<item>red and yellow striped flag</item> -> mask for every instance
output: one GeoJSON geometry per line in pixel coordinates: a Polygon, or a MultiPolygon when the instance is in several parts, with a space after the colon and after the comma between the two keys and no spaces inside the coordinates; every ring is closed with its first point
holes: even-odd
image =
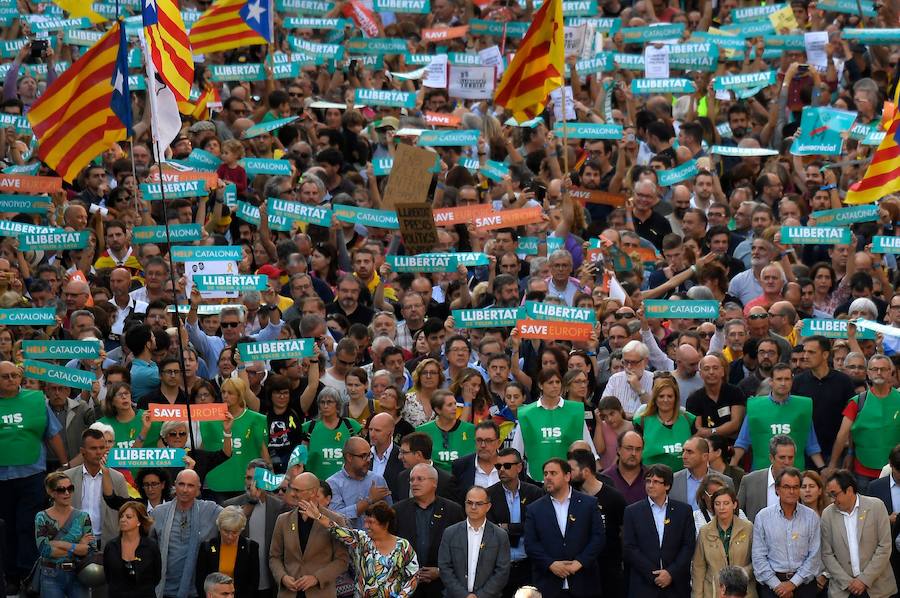
{"type": "Polygon", "coordinates": [[[274,22],[273,0],[216,0],[212,6],[195,22],[190,31],[190,40],[193,51],[197,55],[227,50],[245,46],[267,44],[273,41],[274,22]]]}
{"type": "Polygon", "coordinates": [[[511,63],[504,73],[495,93],[494,99],[495,103],[507,109],[518,122],[523,122],[537,116],[543,112],[549,92],[564,85],[564,36],[562,0],[546,0],[534,17],[511,63]]]}
{"type": "Polygon", "coordinates": [[[171,90],[177,101],[188,101],[194,74],[193,56],[183,20],[175,0],[149,0],[143,3],[142,17],[148,53],[153,62],[155,72],[171,90]]]}
{"type": "Polygon", "coordinates": [[[208,85],[205,90],[200,93],[200,95],[195,102],[189,101],[178,103],[179,111],[183,114],[191,116],[196,120],[211,120],[211,110],[221,110],[222,104],[218,90],[213,85],[208,85]]]}
{"type": "Polygon", "coordinates": [[[885,102],[881,126],[886,134],[872,158],[863,178],[849,187],[844,202],[846,204],[855,205],[872,203],[892,193],[900,191],[900,114],[898,114],[898,95],[900,95],[900,85],[898,85],[895,94],[894,103],[885,102]]]}

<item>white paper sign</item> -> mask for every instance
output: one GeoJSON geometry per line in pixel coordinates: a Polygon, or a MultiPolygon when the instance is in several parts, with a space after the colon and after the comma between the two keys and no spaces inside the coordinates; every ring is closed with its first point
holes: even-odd
{"type": "Polygon", "coordinates": [[[495,45],[479,51],[478,54],[481,60],[481,63],[486,66],[492,66],[496,68],[496,78],[499,79],[502,75],[504,71],[504,62],[499,47],[495,45]]]}
{"type": "Polygon", "coordinates": [[[565,52],[565,57],[576,56],[581,56],[585,43],[585,39],[586,29],[584,25],[568,26],[564,28],[565,52]]]}
{"type": "Polygon", "coordinates": [[[804,33],[804,41],[806,49],[808,63],[821,71],[827,70],[827,60],[826,45],[828,42],[828,33],[824,31],[817,31],[815,32],[804,33]]]}
{"type": "Polygon", "coordinates": [[[445,54],[435,56],[426,68],[425,76],[422,83],[423,87],[440,88],[445,88],[447,85],[447,78],[448,56],[445,54]]]}
{"type": "Polygon", "coordinates": [[[557,121],[562,120],[574,120],[577,118],[574,105],[574,99],[571,86],[565,86],[565,93],[566,105],[565,116],[563,116],[563,103],[562,105],[563,92],[562,88],[553,89],[550,94],[554,109],[554,116],[557,121]]]}
{"type": "Polygon", "coordinates": [[[493,95],[495,76],[493,66],[464,66],[450,65],[449,70],[449,81],[448,90],[450,97],[465,99],[490,99],[493,95]]]}
{"type": "Polygon", "coordinates": [[[669,58],[669,48],[665,44],[660,47],[651,44],[646,47],[644,55],[645,67],[645,77],[649,79],[666,79],[670,78],[669,58]]]}

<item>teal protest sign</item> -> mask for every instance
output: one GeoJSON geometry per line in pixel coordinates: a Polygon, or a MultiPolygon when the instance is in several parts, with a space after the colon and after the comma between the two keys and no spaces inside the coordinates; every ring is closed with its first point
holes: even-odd
{"type": "Polygon", "coordinates": [[[451,256],[456,258],[458,265],[462,265],[467,267],[487,265],[490,263],[487,254],[479,252],[461,252],[452,254],[446,253],[429,253],[419,254],[419,256],[442,257],[446,257],[451,256]]]}
{"type": "Polygon", "coordinates": [[[386,261],[393,271],[398,272],[409,272],[413,273],[420,272],[430,273],[439,272],[452,272],[456,271],[458,264],[457,258],[453,255],[428,254],[421,254],[412,256],[390,255],[386,256],[386,261]]]}
{"type": "Polygon", "coordinates": [[[597,32],[613,36],[621,29],[622,19],[618,17],[572,17],[565,19],[565,25],[572,27],[587,24],[597,32]]]}
{"type": "Polygon", "coordinates": [[[803,244],[828,244],[832,245],[847,244],[851,243],[851,232],[849,228],[843,228],[824,226],[781,226],[780,243],[784,245],[803,244]]]}
{"type": "Polygon", "coordinates": [[[262,291],[268,288],[268,277],[263,275],[219,274],[194,274],[192,278],[194,285],[202,292],[227,291],[242,291],[251,290],[262,291]]]}
{"type": "Polygon", "coordinates": [[[845,111],[831,108],[804,106],[802,112],[799,134],[795,136],[790,151],[792,155],[840,155],[842,151],[843,138],[842,134],[850,130],[857,116],[857,112],[845,111]]]}
{"type": "Polygon", "coordinates": [[[658,183],[660,186],[667,187],[693,177],[697,175],[699,171],[698,163],[696,159],[692,159],[672,169],[660,171],[657,172],[658,183]]]}
{"type": "Polygon", "coordinates": [[[518,307],[511,308],[460,309],[452,310],[455,327],[459,329],[485,328],[504,327],[512,327],[516,325],[517,320],[524,318],[524,308],[518,307]]]}
{"type": "Polygon", "coordinates": [[[87,245],[89,237],[89,232],[85,231],[75,232],[32,233],[26,233],[18,235],[19,247],[20,251],[41,250],[51,251],[84,249],[87,245]]]}
{"type": "Polygon", "coordinates": [[[190,168],[201,171],[214,172],[222,162],[216,155],[201,149],[194,149],[185,160],[175,161],[190,168]]]}
{"type": "Polygon", "coordinates": [[[580,322],[596,324],[596,315],[594,310],[589,308],[571,307],[563,305],[551,304],[533,301],[525,301],[525,313],[528,319],[573,322],[580,322]]]}
{"type": "Polygon", "coordinates": [[[256,467],[254,473],[254,480],[256,488],[268,492],[273,492],[279,489],[285,477],[285,475],[276,474],[262,467],[256,467]]]}
{"type": "Polygon", "coordinates": [[[501,162],[490,160],[486,160],[484,164],[480,167],[479,172],[486,177],[491,180],[498,183],[502,181],[504,177],[510,173],[509,166],[501,162]]]}
{"type": "Polygon", "coordinates": [[[707,42],[701,43],[681,43],[670,46],[669,53],[669,64],[670,68],[685,70],[698,70],[712,72],[716,70],[718,65],[718,48],[715,44],[707,42]]]}
{"type": "Polygon", "coordinates": [[[480,167],[480,164],[477,158],[462,157],[457,164],[472,172],[478,171],[480,167]]]}
{"type": "Polygon", "coordinates": [[[335,8],[335,3],[323,0],[276,0],[276,6],[277,10],[291,13],[308,14],[314,14],[316,15],[325,14],[331,11],[335,8]]]}
{"type": "Polygon", "coordinates": [[[73,340],[63,341],[33,341],[25,340],[22,345],[25,359],[39,360],[74,359],[95,359],[100,357],[100,341],[73,340]]]}
{"type": "Polygon", "coordinates": [[[31,308],[9,309],[0,309],[0,325],[8,326],[25,325],[56,325],[56,309],[51,307],[49,308],[31,308]]]}
{"type": "Polygon", "coordinates": [[[265,72],[264,65],[259,63],[240,63],[238,64],[210,65],[211,73],[211,81],[216,82],[243,81],[256,81],[265,80],[265,72]]]}
{"type": "Polygon", "coordinates": [[[341,29],[352,26],[352,20],[341,18],[324,18],[302,17],[287,17],[283,20],[283,24],[286,29],[307,29],[328,30],[341,29]]]}
{"type": "Polygon", "coordinates": [[[540,238],[534,237],[520,237],[519,239],[518,252],[523,255],[537,255],[539,251],[540,238]]]}
{"type": "Polygon", "coordinates": [[[601,139],[618,140],[623,138],[623,126],[618,124],[602,124],[590,123],[558,122],[555,126],[554,131],[554,135],[561,139],[566,132],[570,139],[601,139]]]}
{"type": "Polygon", "coordinates": [[[259,158],[243,158],[240,162],[249,177],[257,175],[291,176],[291,164],[288,160],[259,158]]]}
{"type": "Polygon", "coordinates": [[[815,9],[827,12],[833,12],[859,16],[861,9],[862,13],[865,17],[875,17],[877,13],[872,0],[819,0],[815,9]]]}
{"type": "Polygon", "coordinates": [[[744,38],[753,37],[758,37],[763,35],[777,33],[770,19],[760,19],[727,25],[721,27],[721,31],[735,34],[744,38]]]}
{"type": "MultiPolygon", "coordinates": [[[[225,308],[232,308],[244,311],[246,308],[241,304],[203,304],[199,306],[197,311],[198,315],[211,315],[220,314],[225,308]]],[[[191,306],[189,305],[178,305],[177,310],[179,314],[187,314],[190,312],[191,306]]],[[[177,307],[173,305],[167,305],[167,313],[175,313],[177,307]]]]}
{"type": "Polygon", "coordinates": [[[26,359],[24,362],[25,377],[30,379],[59,384],[63,386],[85,390],[91,390],[93,384],[96,379],[96,375],[92,372],[85,371],[72,368],[68,368],[38,361],[26,359]]]}
{"type": "Polygon", "coordinates": [[[884,44],[891,45],[900,42],[900,29],[896,28],[886,29],[875,28],[869,29],[859,29],[849,28],[843,30],[841,35],[842,39],[849,40],[855,40],[864,44],[884,44]]]}
{"type": "MultiPolygon", "coordinates": [[[[806,337],[818,335],[833,339],[848,339],[848,320],[817,318],[803,319],[800,333],[802,337],[806,337]]],[[[871,330],[861,329],[857,328],[857,339],[866,340],[875,340],[875,332],[871,330]]]]}
{"type": "Polygon", "coordinates": [[[112,448],[109,453],[107,465],[112,468],[136,469],[147,468],[184,468],[185,462],[186,450],[178,448],[135,448],[112,448]]]}
{"type": "Polygon", "coordinates": [[[399,230],[399,222],[396,212],[392,211],[363,208],[346,205],[333,205],[334,214],[339,221],[348,222],[379,228],[399,230]]]}
{"type": "Polygon", "coordinates": [[[374,9],[378,12],[388,12],[408,14],[426,14],[430,13],[430,0],[374,0],[374,9]]]}
{"type": "MultiPolygon", "coordinates": [[[[255,226],[259,226],[260,222],[260,215],[259,208],[243,201],[237,201],[236,204],[237,209],[236,213],[236,217],[255,226]]],[[[275,214],[268,214],[268,222],[270,229],[285,232],[289,232],[293,229],[291,220],[275,214]]]]}
{"type": "MultiPolygon", "coordinates": [[[[390,157],[385,157],[381,158],[373,158],[373,168],[375,176],[386,176],[391,172],[393,165],[394,159],[390,157]]],[[[440,156],[435,153],[435,163],[433,167],[429,169],[429,172],[434,173],[440,172],[440,156]]],[[[479,162],[476,159],[473,167],[462,165],[471,170],[478,170],[480,166],[479,162]]]]}
{"type": "MultiPolygon", "coordinates": [[[[601,52],[592,58],[583,59],[576,62],[576,69],[579,75],[585,76],[591,74],[595,74],[608,71],[613,67],[613,53],[609,52],[601,52]]],[[[570,69],[566,64],[567,74],[570,69]]]]}
{"type": "Polygon", "coordinates": [[[291,48],[295,51],[302,52],[313,57],[319,57],[331,60],[342,60],[344,52],[344,47],[339,44],[335,44],[312,42],[299,37],[289,36],[288,41],[291,48]]]}
{"type": "Polygon", "coordinates": [[[35,33],[40,32],[57,31],[75,29],[88,29],[93,26],[89,18],[53,19],[31,20],[29,24],[31,31],[35,33]]]}
{"type": "Polygon", "coordinates": [[[46,213],[51,201],[51,197],[45,196],[17,195],[10,194],[0,194],[0,212],[33,213],[46,213]]]}
{"type": "Polygon", "coordinates": [[[780,155],[777,150],[762,148],[755,148],[728,146],[715,145],[710,149],[709,153],[714,154],[737,157],[754,156],[765,156],[780,155]]]}
{"type": "Polygon", "coordinates": [[[207,194],[206,185],[205,180],[193,180],[166,182],[162,184],[158,183],[141,183],[140,188],[142,199],[146,201],[158,201],[163,199],[163,195],[167,199],[174,199],[200,197],[207,194]]]}
{"type": "Polygon", "coordinates": [[[233,208],[237,206],[237,189],[236,185],[232,183],[227,183],[223,191],[223,203],[230,208],[233,208]]]}
{"type": "Polygon", "coordinates": [[[278,216],[290,220],[296,220],[327,227],[331,225],[333,211],[325,207],[313,206],[294,201],[290,201],[277,198],[267,198],[267,209],[269,214],[278,216]]]}
{"type": "Polygon", "coordinates": [[[408,51],[407,42],[401,38],[364,38],[360,37],[351,39],[346,42],[346,46],[351,54],[381,55],[388,54],[402,54],[408,51]]]}
{"type": "Polygon", "coordinates": [[[381,90],[362,88],[357,88],[355,92],[354,99],[355,103],[370,106],[380,106],[395,107],[411,109],[415,107],[416,103],[416,96],[414,92],[408,92],[389,90],[381,90]]]}
{"type": "Polygon", "coordinates": [[[764,36],[764,41],[767,49],[774,49],[782,51],[801,50],[805,50],[805,43],[803,35],[768,35],[764,36]]]}
{"type": "Polygon", "coordinates": [[[662,93],[693,93],[696,89],[693,81],[683,78],[669,78],[667,79],[633,79],[631,87],[632,93],[638,95],[644,95],[662,93]]]}
{"type": "Polygon", "coordinates": [[[425,131],[419,136],[417,145],[424,147],[449,146],[472,146],[476,145],[480,134],[478,130],[472,129],[467,130],[441,130],[425,131]]]}
{"type": "Polygon", "coordinates": [[[749,88],[753,88],[761,86],[773,85],[776,81],[776,71],[771,70],[761,72],[719,76],[714,79],[713,86],[715,90],[731,90],[749,88]]]}
{"type": "Polygon", "coordinates": [[[900,254],[900,237],[890,236],[883,236],[877,235],[873,237],[872,244],[872,253],[895,254],[900,254]]]}
{"type": "Polygon", "coordinates": [[[4,114],[0,114],[0,128],[14,127],[17,134],[27,134],[31,133],[31,128],[30,123],[25,116],[2,113],[4,114]]]}
{"type": "Polygon", "coordinates": [[[259,342],[238,344],[238,349],[242,362],[293,359],[311,358],[315,356],[315,339],[302,338],[298,339],[259,342]]]}
{"type": "Polygon", "coordinates": [[[876,123],[868,124],[857,122],[850,128],[850,138],[856,140],[861,141],[865,139],[873,132],[878,131],[878,126],[876,123]]]}
{"type": "Polygon", "coordinates": [[[177,262],[202,261],[233,261],[240,262],[243,258],[243,252],[241,246],[171,246],[170,253],[172,259],[177,262]]]}
{"type": "Polygon", "coordinates": [[[736,35],[720,33],[711,33],[703,31],[698,31],[691,34],[690,42],[705,42],[714,44],[720,48],[733,51],[742,57],[745,46],[745,42],[744,38],[736,35]]]}
{"type": "Polygon", "coordinates": [[[874,205],[860,205],[843,208],[815,211],[810,216],[815,219],[817,226],[842,226],[862,222],[869,222],[878,220],[878,208],[874,205]]]}
{"type": "Polygon", "coordinates": [[[683,36],[685,29],[685,23],[678,23],[655,26],[629,27],[620,29],[625,44],[640,44],[649,42],[673,39],[679,39],[683,36]]]}
{"type": "Polygon", "coordinates": [[[1,171],[5,174],[14,174],[37,175],[40,169],[41,164],[37,162],[36,163],[23,165],[13,165],[6,167],[1,171]]]}
{"type": "Polygon", "coordinates": [[[300,117],[298,116],[291,116],[293,117],[279,119],[260,123],[252,126],[245,130],[242,136],[245,139],[256,137],[265,133],[274,131],[295,121],[300,117]]]}
{"type": "Polygon", "coordinates": [[[720,306],[717,300],[692,300],[688,301],[678,300],[645,300],[643,303],[645,316],[650,319],[715,319],[719,317],[720,306]]]}
{"type": "Polygon", "coordinates": [[[103,36],[103,32],[90,30],[66,30],[63,34],[63,43],[65,44],[84,47],[89,47],[95,44],[103,36]]]}
{"type": "MultiPolygon", "coordinates": [[[[483,35],[495,37],[521,38],[526,32],[530,23],[510,21],[509,22],[477,19],[472,19],[469,24],[469,34],[474,35],[483,35]]],[[[406,64],[411,64],[408,60],[406,64]]]]}
{"type": "Polygon", "coordinates": [[[613,53],[613,62],[616,68],[632,71],[645,71],[644,55],[640,54],[613,53]]]}
{"type": "Polygon", "coordinates": [[[733,21],[738,22],[752,21],[763,18],[786,7],[788,4],[773,4],[769,5],[755,6],[732,9],[731,13],[733,21]]]}
{"type": "MultiPolygon", "coordinates": [[[[562,4],[564,17],[591,16],[598,14],[598,9],[597,0],[563,0],[562,4]]],[[[542,0],[534,0],[534,10],[538,10],[543,3],[542,0]]],[[[524,2],[520,0],[520,5],[524,6],[524,2]]]]}
{"type": "Polygon", "coordinates": [[[198,241],[202,239],[202,231],[201,224],[177,224],[169,226],[169,235],[167,238],[165,226],[143,226],[135,227],[132,232],[132,243],[139,244],[155,243],[153,244],[181,242],[182,243],[198,241]]]}

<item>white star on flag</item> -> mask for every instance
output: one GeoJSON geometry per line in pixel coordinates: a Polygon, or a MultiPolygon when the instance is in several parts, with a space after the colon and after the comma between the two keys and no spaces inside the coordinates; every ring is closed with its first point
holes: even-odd
{"type": "Polygon", "coordinates": [[[119,92],[120,94],[124,94],[124,75],[121,69],[117,69],[115,76],[114,82],[114,86],[115,90],[119,92]]]}
{"type": "Polygon", "coordinates": [[[153,12],[156,12],[155,0],[146,0],[145,6],[146,8],[150,8],[153,12]]]}
{"type": "Polygon", "coordinates": [[[261,21],[261,17],[266,10],[266,8],[261,5],[261,1],[258,0],[254,3],[248,3],[248,20],[254,20],[261,21]]]}

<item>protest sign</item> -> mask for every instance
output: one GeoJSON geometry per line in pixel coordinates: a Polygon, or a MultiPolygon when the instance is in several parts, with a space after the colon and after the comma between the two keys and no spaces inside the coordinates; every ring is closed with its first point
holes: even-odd
{"type": "Polygon", "coordinates": [[[410,253],[415,254],[431,250],[438,243],[437,231],[432,212],[431,204],[424,202],[419,203],[402,203],[395,205],[400,230],[404,245],[410,253]]]}

